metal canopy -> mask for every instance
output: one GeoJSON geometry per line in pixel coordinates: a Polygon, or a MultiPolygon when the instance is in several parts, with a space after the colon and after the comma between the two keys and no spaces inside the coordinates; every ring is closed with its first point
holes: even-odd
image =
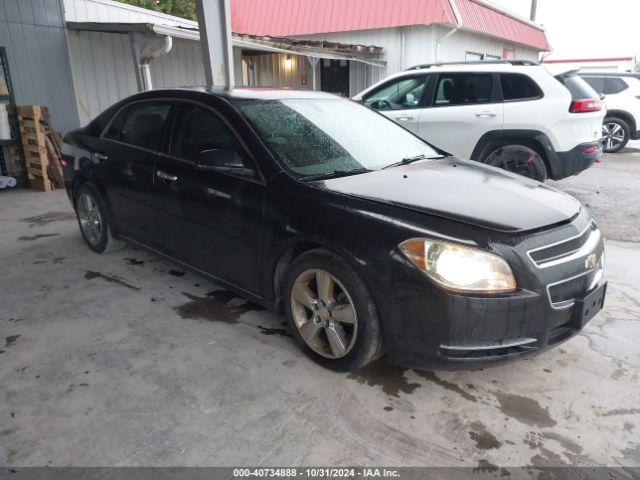
{"type": "MultiPolygon", "coordinates": [[[[381,67],[385,66],[387,62],[380,58],[383,53],[383,47],[347,44],[309,40],[296,40],[292,38],[260,36],[232,33],[232,46],[246,49],[277,53],[285,53],[325,59],[350,60],[381,67]]],[[[195,41],[200,41],[200,35],[198,29],[150,23],[122,23],[100,22],[66,22],[67,28],[71,30],[94,31],[98,32],[126,34],[136,32],[170,36],[195,41]]]]}

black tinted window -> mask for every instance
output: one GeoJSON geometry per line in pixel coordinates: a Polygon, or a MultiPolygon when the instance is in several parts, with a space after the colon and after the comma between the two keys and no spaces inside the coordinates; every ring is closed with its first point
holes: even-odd
{"type": "Polygon", "coordinates": [[[126,114],[127,109],[123,107],[115,117],[109,126],[104,136],[107,138],[117,140],[119,136],[126,114]]]}
{"type": "Polygon", "coordinates": [[[584,80],[598,93],[604,93],[605,86],[605,79],[602,77],[583,77],[584,80]]]}
{"type": "Polygon", "coordinates": [[[364,103],[365,105],[378,110],[399,109],[405,109],[416,108],[420,106],[422,97],[424,93],[427,80],[427,76],[412,77],[399,79],[392,81],[366,97],[364,103]]]}
{"type": "Polygon", "coordinates": [[[595,91],[599,93],[610,94],[616,94],[621,92],[628,88],[628,86],[621,78],[611,77],[582,77],[595,91]]]}
{"type": "Polygon", "coordinates": [[[126,117],[123,124],[119,139],[122,142],[141,147],[155,151],[159,151],[161,147],[162,136],[164,124],[171,108],[170,104],[150,102],[141,102],[130,105],[127,109],[126,117]]]}
{"type": "Polygon", "coordinates": [[[605,79],[604,91],[602,92],[605,94],[614,94],[619,93],[623,91],[629,87],[621,78],[610,77],[605,79]]]}
{"type": "Polygon", "coordinates": [[[513,74],[507,73],[505,74],[500,74],[500,79],[504,100],[522,100],[538,98],[542,96],[542,92],[536,83],[530,78],[525,75],[519,74],[513,74]]]}
{"type": "Polygon", "coordinates": [[[439,77],[436,90],[435,105],[441,106],[446,105],[458,105],[484,103],[490,102],[492,98],[492,89],[493,83],[492,74],[443,74],[439,77]]]}
{"type": "Polygon", "coordinates": [[[594,99],[598,99],[599,97],[595,90],[585,81],[580,77],[574,74],[563,74],[555,77],[570,91],[573,100],[594,99]]]}
{"type": "Polygon", "coordinates": [[[176,124],[172,147],[172,152],[175,156],[191,160],[195,160],[202,151],[216,149],[234,150],[243,158],[243,151],[235,136],[224,122],[216,115],[210,111],[195,105],[185,104],[180,109],[176,124]]]}

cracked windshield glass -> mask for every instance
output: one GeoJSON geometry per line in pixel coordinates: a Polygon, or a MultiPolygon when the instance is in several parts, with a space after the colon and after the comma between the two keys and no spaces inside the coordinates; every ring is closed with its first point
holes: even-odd
{"type": "Polygon", "coordinates": [[[409,132],[382,116],[354,102],[337,99],[287,99],[263,101],[239,101],[239,107],[265,143],[283,164],[298,175],[305,176],[339,175],[380,169],[406,160],[442,157],[433,148],[409,132]]]}

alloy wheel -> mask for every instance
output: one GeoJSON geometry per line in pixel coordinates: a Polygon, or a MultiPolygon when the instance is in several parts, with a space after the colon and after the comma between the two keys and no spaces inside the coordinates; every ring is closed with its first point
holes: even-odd
{"type": "Polygon", "coordinates": [[[623,144],[625,140],[625,132],[621,125],[616,122],[605,122],[602,127],[603,138],[604,148],[607,150],[613,150],[623,144]]]}
{"type": "Polygon", "coordinates": [[[82,193],[78,199],[78,215],[80,222],[80,227],[85,237],[90,244],[94,246],[100,242],[104,226],[102,217],[97,205],[92,197],[86,193],[82,193]]]}
{"type": "Polygon", "coordinates": [[[310,269],[301,273],[294,282],[291,292],[291,309],[294,322],[299,334],[307,345],[315,352],[327,358],[336,359],[343,357],[349,353],[356,341],[358,329],[357,314],[351,297],[342,283],[333,275],[323,269],[310,269]]]}

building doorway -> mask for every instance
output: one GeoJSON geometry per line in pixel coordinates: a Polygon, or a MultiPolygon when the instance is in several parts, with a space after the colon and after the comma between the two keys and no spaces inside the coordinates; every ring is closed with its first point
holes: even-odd
{"type": "Polygon", "coordinates": [[[349,98],[349,62],[346,60],[322,59],[321,62],[321,90],[326,92],[338,94],[349,98]]]}

